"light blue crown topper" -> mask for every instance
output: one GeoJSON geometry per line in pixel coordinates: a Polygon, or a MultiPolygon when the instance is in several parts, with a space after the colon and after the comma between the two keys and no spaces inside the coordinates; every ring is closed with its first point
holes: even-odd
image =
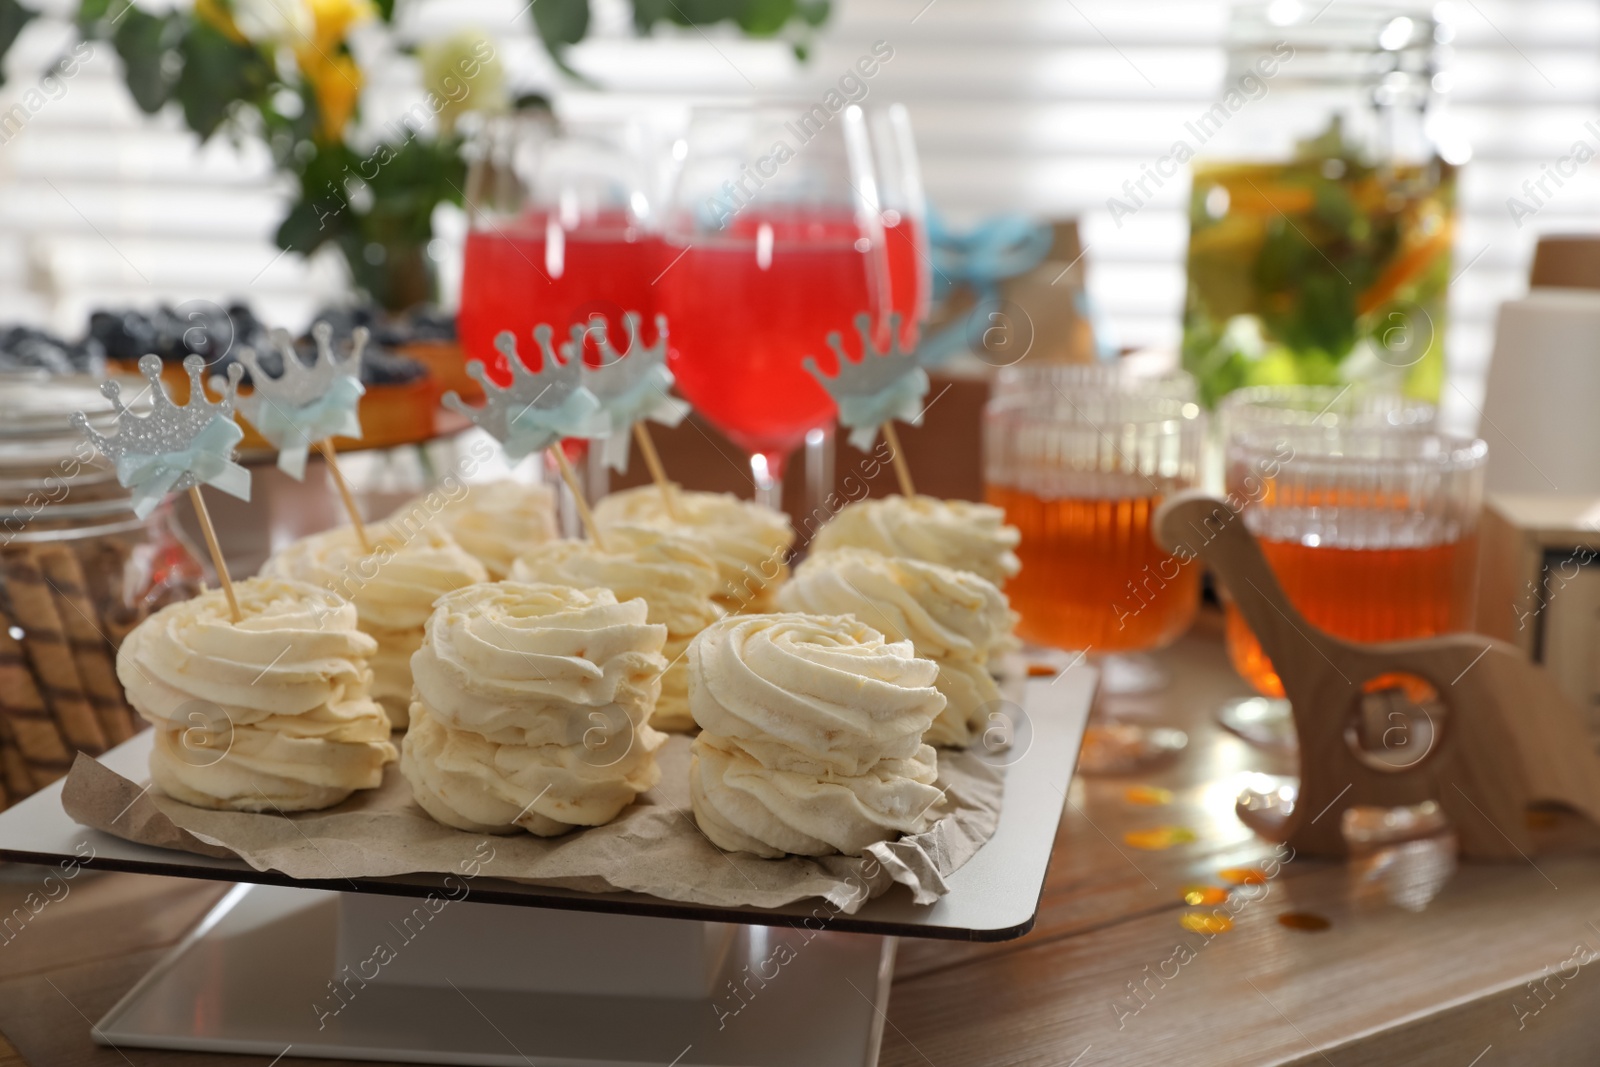
{"type": "Polygon", "coordinates": [[[484,387],[485,405],[476,409],[465,403],[453,389],[442,398],[444,406],[462,414],[499,441],[513,463],[554,444],[564,437],[601,438],[608,433],[608,422],[595,395],[580,382],[581,359],[559,362],[551,346],[552,330],[548,324],[539,324],[532,333],[543,355],[540,371],[531,371],[518,355],[514,335],[508,330],[497,334],[494,344],[510,364],[511,384],[503,388],[489,379],[482,361],[470,361],[466,372],[484,387]]]}
{"type": "Polygon", "coordinates": [[[234,450],[244,434],[233,419],[236,390],[244,369],[236,364],[230,367],[226,382],[218,379],[219,402],[209,401],[202,385],[203,359],[191,353],[182,363],[189,379],[190,397],[185,405],[174,404],[161,382],[162,360],[151,353],[139,359],[139,372],[149,381],[152,392],[151,411],[145,415],[135,415],[123,401],[119,382],[103,382],[100,389],[117,414],[118,433],[107,437],[91,427],[85,412],[74,412],[70,421],[99,451],[114,463],[119,483],[131,490],[135,515],[145,519],[169,493],[207,483],[243,501],[250,498],[251,479],[248,471],[234,462],[234,450]]]}
{"type": "Polygon", "coordinates": [[[335,436],[358,439],[362,436],[358,407],[365,390],[360,381],[360,363],[370,334],[360,326],[353,331],[350,354],[341,358],[333,350],[331,326],[320,321],[311,329],[317,350],[315,360],[308,366],[299,356],[287,331],[272,330],[272,339],[281,353],[283,370],[276,378],[263,372],[258,354],[247,348],[240,350],[239,360],[250,370],[253,392],[237,399],[239,411],[278,451],[277,467],[294,479],[303,481],[309,449],[335,436]]]}
{"type": "Polygon", "coordinates": [[[603,449],[607,466],[620,473],[626,473],[631,448],[630,435],[634,424],[645,418],[669,426],[677,426],[691,409],[688,403],[669,394],[675,379],[665,365],[668,333],[666,316],[656,315],[658,339],[654,346],[645,347],[639,334],[640,314],[628,311],[623,317],[628,339],[626,358],[610,345],[604,317],[594,315],[588,328],[573,325],[570,340],[561,347],[568,364],[576,362],[582,367],[582,382],[598,399],[610,429],[603,449]],[[601,360],[600,366],[589,366],[582,362],[582,345],[586,335],[594,335],[601,360]]]}
{"type": "Polygon", "coordinates": [[[839,331],[830,332],[826,340],[837,356],[839,369],[836,377],[825,377],[812,357],[805,357],[804,366],[836,401],[839,423],[850,430],[849,442],[859,450],[870,450],[881,426],[893,419],[920,426],[924,399],[932,384],[925,370],[918,364],[915,352],[900,348],[900,316],[896,313],[888,314],[889,349],[879,349],[872,340],[871,317],[864,312],[855,316],[855,326],[862,339],[862,358],[855,362],[846,356],[839,331]]]}

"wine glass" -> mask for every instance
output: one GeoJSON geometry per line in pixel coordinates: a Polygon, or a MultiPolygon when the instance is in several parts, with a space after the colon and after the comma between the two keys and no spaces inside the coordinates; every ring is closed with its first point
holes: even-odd
{"type": "Polygon", "coordinates": [[[927,207],[919,162],[908,110],[897,103],[868,112],[868,126],[878,187],[888,272],[890,309],[900,315],[903,347],[914,348],[920,336],[920,326],[928,317],[932,288],[932,267],[927,228],[927,207]]]}
{"type": "MultiPolygon", "coordinates": [[[[1436,411],[1432,405],[1389,391],[1354,385],[1338,386],[1277,385],[1249,387],[1232,392],[1220,402],[1216,416],[1223,448],[1218,450],[1219,463],[1245,438],[1258,439],[1257,450],[1286,447],[1289,434],[1315,431],[1321,438],[1333,434],[1372,436],[1396,432],[1427,430],[1435,424],[1436,411]]],[[[1231,662],[1260,695],[1226,700],[1216,712],[1219,724],[1259,747],[1290,749],[1295,745],[1294,723],[1281,684],[1244,620],[1229,602],[1225,589],[1222,593],[1227,614],[1226,641],[1231,662]]],[[[1250,472],[1240,465],[1228,476],[1219,470],[1215,481],[1247,508],[1260,496],[1260,479],[1246,483],[1250,472]]]]}
{"type": "MultiPolygon", "coordinates": [[[[1198,483],[1204,442],[1205,416],[1196,402],[1142,386],[1108,368],[1102,373],[1063,374],[1061,367],[1018,370],[1033,377],[1034,388],[995,398],[986,408],[984,441],[987,496],[1021,532],[1022,574],[1006,590],[1020,617],[1017,633],[1026,640],[1095,657],[1103,669],[1102,690],[1140,691],[1146,683],[1138,664],[1129,669],[1125,657],[1170,645],[1191,625],[1198,607],[1199,568],[1164,551],[1156,542],[1150,523],[1165,496],[1198,483]],[[1120,673],[1139,683],[1132,690],[1111,684],[1120,673]]],[[[1182,731],[1100,721],[1088,732],[1078,768],[1087,773],[1126,773],[1179,751],[1187,741],[1182,731]]]]}
{"type": "Polygon", "coordinates": [[[811,356],[825,375],[837,372],[836,359],[825,340],[832,331],[853,338],[853,317],[864,311],[879,320],[887,309],[888,278],[875,181],[862,109],[852,104],[836,115],[807,105],[762,104],[694,108],[684,138],[673,148],[680,164],[663,217],[662,273],[656,284],[658,305],[672,323],[668,359],[679,389],[704,417],[747,452],[759,501],[780,508],[783,471],[792,452],[814,431],[833,421],[834,402],[804,365],[811,356]]]}
{"type": "MultiPolygon", "coordinates": [[[[661,267],[653,207],[649,131],[638,119],[594,120],[554,129],[548,119],[523,115],[488,119],[469,148],[468,203],[469,220],[458,325],[465,358],[482,361],[495,381],[509,382],[509,367],[492,341],[507,329],[516,337],[519,357],[536,369],[542,358],[531,337],[537,324],[549,324],[559,344],[576,325],[585,329],[583,357],[592,364],[599,359],[596,341],[600,326],[620,346],[625,312],[638,312],[645,344],[655,341],[655,290],[651,283],[661,267]]],[[[588,493],[604,496],[609,480],[599,449],[589,449],[588,493]]]]}

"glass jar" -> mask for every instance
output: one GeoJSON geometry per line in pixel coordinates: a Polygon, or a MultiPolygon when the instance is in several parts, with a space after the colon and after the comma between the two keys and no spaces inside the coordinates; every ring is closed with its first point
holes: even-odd
{"type": "MultiPolygon", "coordinates": [[[[111,432],[111,412],[94,379],[71,376],[0,375],[0,806],[14,802],[66,773],[76,750],[96,755],[130,737],[141,724],[126,703],[114,666],[121,640],[153,610],[198,593],[206,573],[166,504],[139,520],[112,467],[67,422],[70,411],[86,409],[101,432],[111,432]]],[[[136,378],[125,389],[135,396],[145,384],[136,378]]]]}
{"type": "Polygon", "coordinates": [[[1230,23],[1228,71],[1220,102],[1187,124],[1176,162],[1193,159],[1182,365],[1198,378],[1207,405],[1239,386],[1362,382],[1436,402],[1442,384],[1446,299],[1454,231],[1457,169],[1470,152],[1449,127],[1442,104],[1449,77],[1442,70],[1452,30],[1431,7],[1400,3],[1308,3],[1275,0],[1234,5],[1230,23]]]}

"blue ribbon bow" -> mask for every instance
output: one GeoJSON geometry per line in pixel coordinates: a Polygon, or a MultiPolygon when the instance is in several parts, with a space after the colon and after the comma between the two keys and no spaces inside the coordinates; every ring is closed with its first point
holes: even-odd
{"type": "Polygon", "coordinates": [[[309,450],[318,442],[337,436],[355,439],[361,439],[361,428],[357,406],[366,389],[354,376],[341,375],[335,379],[325,394],[308,404],[292,406],[264,397],[257,403],[251,420],[262,436],[279,449],[277,467],[295,480],[303,480],[309,450]]]}
{"type": "Polygon", "coordinates": [[[643,419],[674,427],[680,424],[690,410],[689,403],[668,394],[676,379],[664,365],[656,364],[623,392],[600,401],[609,423],[609,431],[603,447],[606,464],[617,473],[626,473],[631,447],[630,433],[634,424],[643,419]]]}
{"type": "Polygon", "coordinates": [[[131,489],[135,515],[145,519],[185,475],[191,475],[195,484],[208,484],[241,500],[250,500],[250,476],[248,471],[232,460],[233,451],[244,433],[232,419],[217,415],[200,431],[185,450],[159,454],[125,453],[116,460],[117,481],[124,487],[131,489]]]}
{"type": "Polygon", "coordinates": [[[508,459],[514,463],[535,452],[541,451],[565,437],[603,438],[608,432],[608,421],[602,412],[600,402],[590,390],[581,387],[574,390],[554,408],[539,408],[530,404],[508,419],[506,425],[507,433],[502,445],[508,459]]]}

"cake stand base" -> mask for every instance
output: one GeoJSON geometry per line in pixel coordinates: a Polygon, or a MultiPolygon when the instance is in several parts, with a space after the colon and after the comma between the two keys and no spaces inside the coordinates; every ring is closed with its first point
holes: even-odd
{"type": "Polygon", "coordinates": [[[875,1067],[883,1032],[896,938],[803,928],[733,927],[676,920],[513,908],[460,901],[421,906],[409,922],[384,921],[382,934],[356,894],[240,884],[92,1029],[98,1044],[129,1047],[417,1063],[559,1067],[816,1067],[875,1067]],[[624,993],[599,991],[592,954],[583,951],[586,924],[609,930],[602,947],[624,993]],[[572,991],[543,991],[563,966],[570,967],[572,991]],[[618,941],[636,946],[634,959],[616,959],[618,941]],[[486,925],[497,926],[499,937],[472,936],[486,925]],[[685,929],[698,930],[685,960],[685,929]],[[553,924],[545,938],[529,920],[553,924]],[[475,960],[469,943],[495,958],[475,960]],[[363,956],[354,941],[375,941],[363,956]]]}

